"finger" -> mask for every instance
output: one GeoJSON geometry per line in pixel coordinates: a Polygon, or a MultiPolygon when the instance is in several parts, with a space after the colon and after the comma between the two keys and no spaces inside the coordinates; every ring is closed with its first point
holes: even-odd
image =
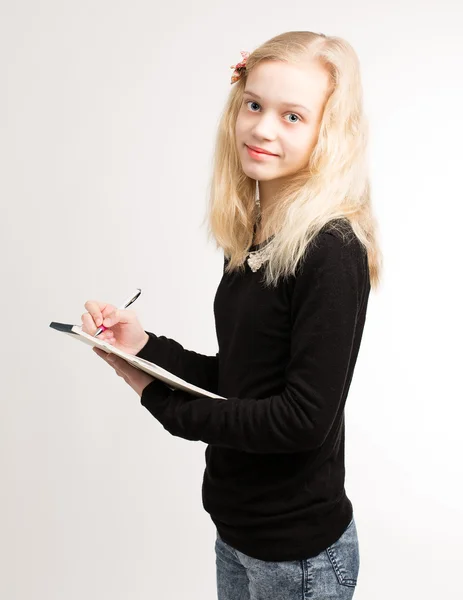
{"type": "Polygon", "coordinates": [[[109,353],[106,352],[97,347],[93,347],[94,352],[104,359],[113,366],[119,368],[119,366],[118,361],[119,363],[118,357],[113,354],[109,353]]]}
{"type": "MultiPolygon", "coordinates": [[[[86,313],[82,315],[83,326],[82,324],[82,331],[93,337],[97,329],[90,314],[86,313]]],[[[106,341],[111,343],[115,341],[114,331],[110,330],[105,330],[99,334],[98,339],[106,341]]]]}
{"type": "MultiPolygon", "coordinates": [[[[87,301],[84,305],[88,312],[89,317],[93,322],[95,329],[100,326],[103,320],[102,312],[100,308],[100,303],[93,301],[87,301]]],[[[82,315],[83,320],[84,315],[82,315]]]]}
{"type": "Polygon", "coordinates": [[[82,323],[82,331],[90,335],[94,335],[97,329],[97,328],[92,317],[89,313],[85,313],[81,315],[82,323]]]}
{"type": "Polygon", "coordinates": [[[129,373],[130,367],[124,360],[117,356],[113,354],[109,353],[106,357],[106,361],[115,369],[118,375],[124,378],[129,377],[129,373]]]}
{"type": "Polygon", "coordinates": [[[91,348],[96,354],[102,358],[106,359],[109,354],[109,353],[106,352],[95,346],[91,348]]]}
{"type": "Polygon", "coordinates": [[[99,334],[98,339],[108,342],[113,342],[115,341],[115,337],[113,331],[110,329],[106,329],[101,333],[99,334]]]}
{"type": "Polygon", "coordinates": [[[100,327],[105,317],[117,308],[111,304],[99,302],[92,300],[85,302],[85,307],[93,320],[96,327],[100,327]]]}
{"type": "Polygon", "coordinates": [[[93,346],[93,350],[108,364],[113,367],[116,372],[119,376],[123,377],[124,375],[118,365],[114,364],[116,363],[114,355],[105,352],[93,346]]]}
{"type": "Polygon", "coordinates": [[[118,376],[122,378],[128,383],[128,376],[124,369],[123,364],[124,361],[119,360],[119,358],[111,354],[107,354],[104,358],[107,363],[112,367],[118,376]]]}
{"type": "Polygon", "coordinates": [[[104,327],[111,327],[117,324],[123,324],[134,323],[137,317],[134,311],[126,309],[116,309],[105,317],[103,323],[104,327]]]}
{"type": "Polygon", "coordinates": [[[105,327],[110,327],[116,325],[119,321],[120,315],[120,311],[116,309],[115,311],[114,311],[104,318],[102,325],[105,327]]]}
{"type": "Polygon", "coordinates": [[[130,375],[124,369],[125,361],[121,360],[117,356],[107,353],[96,347],[92,347],[93,351],[96,353],[102,358],[111,366],[113,367],[117,375],[123,379],[129,385],[131,385],[130,375]]]}

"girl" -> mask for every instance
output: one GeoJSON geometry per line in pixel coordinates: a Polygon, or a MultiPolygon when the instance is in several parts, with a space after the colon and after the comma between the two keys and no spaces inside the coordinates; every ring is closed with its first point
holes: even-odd
{"type": "Polygon", "coordinates": [[[182,347],[177,341],[145,331],[132,311],[89,300],[82,319],[85,332],[93,334],[99,325],[110,327],[100,336],[121,349],[158,364],[186,380],[227,398],[194,397],[183,391],[172,389],[122,360],[96,350],[140,396],[142,405],[173,435],[207,444],[201,499],[217,530],[215,545],[218,600],[328,600],[353,598],[359,570],[359,549],[353,507],[344,489],[345,404],[360,346],[371,285],[378,288],[382,261],[371,204],[366,155],[367,136],[358,60],[352,47],[341,38],[300,31],[283,33],[271,39],[235,65],[230,96],[219,126],[211,185],[209,219],[210,231],[224,254],[224,271],[213,302],[219,352],[207,357],[182,347]]]}

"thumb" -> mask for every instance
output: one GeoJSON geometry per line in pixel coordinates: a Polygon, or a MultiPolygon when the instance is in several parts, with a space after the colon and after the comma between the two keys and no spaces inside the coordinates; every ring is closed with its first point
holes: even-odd
{"type": "Polygon", "coordinates": [[[113,326],[117,324],[130,324],[135,322],[137,317],[134,311],[125,309],[117,309],[113,312],[104,319],[103,324],[105,327],[109,327],[113,326]]]}

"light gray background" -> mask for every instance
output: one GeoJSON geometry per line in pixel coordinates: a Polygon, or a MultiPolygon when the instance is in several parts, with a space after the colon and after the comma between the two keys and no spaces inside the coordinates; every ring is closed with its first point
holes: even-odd
{"type": "Polygon", "coordinates": [[[462,50],[462,9],[457,1],[329,2],[168,2],[50,1],[2,0],[0,11],[0,139],[2,375],[0,434],[0,597],[9,600],[215,599],[215,528],[200,504],[205,444],[172,437],[139,403],[139,397],[91,350],[48,328],[51,321],[79,323],[86,299],[100,299],[118,304],[138,286],[144,291],[134,306],[145,328],[176,339],[187,348],[210,354],[217,352],[212,305],[222,266],[222,255],[207,238],[203,221],[216,126],[230,87],[231,66],[265,40],[283,31],[305,29],[343,36],[352,43],[361,60],[367,113],[371,124],[371,166],[374,201],[385,259],[384,284],[379,294],[372,293],[362,345],[347,404],[346,490],[354,505],[362,560],[355,600],[455,598],[461,591],[462,478],[461,457],[461,278],[462,50]]]}

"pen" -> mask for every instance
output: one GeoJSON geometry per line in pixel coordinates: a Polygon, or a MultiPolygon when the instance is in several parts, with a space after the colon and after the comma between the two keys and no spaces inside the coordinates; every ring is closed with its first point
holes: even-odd
{"type": "MultiPolygon", "coordinates": [[[[137,288],[137,291],[132,295],[128,298],[125,301],[122,305],[118,307],[118,310],[127,308],[129,306],[139,297],[141,293],[141,289],[137,288]]],[[[94,337],[98,336],[101,332],[105,331],[107,328],[102,325],[102,326],[99,327],[94,335],[94,337]]]]}

